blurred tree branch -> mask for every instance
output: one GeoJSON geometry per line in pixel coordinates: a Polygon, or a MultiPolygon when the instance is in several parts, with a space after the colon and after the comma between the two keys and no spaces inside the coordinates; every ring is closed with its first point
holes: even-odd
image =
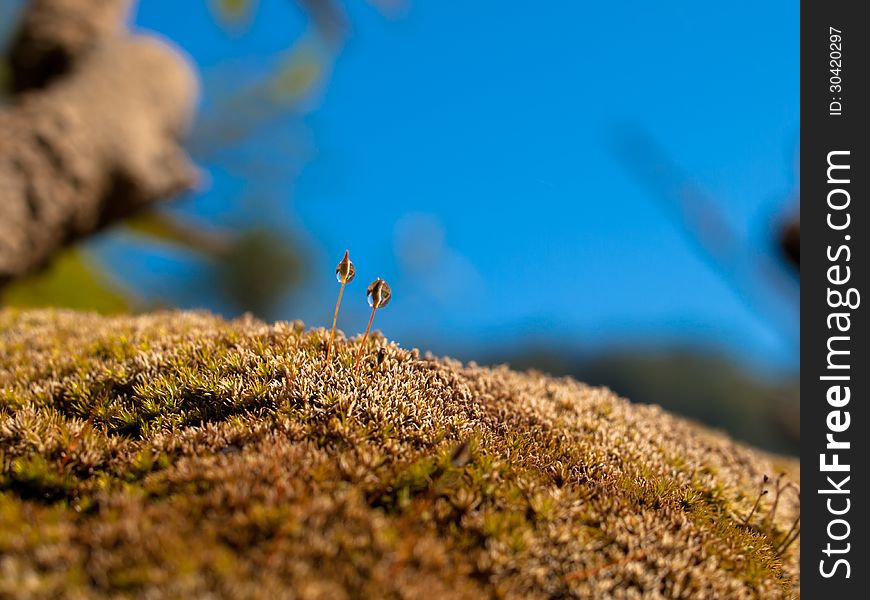
{"type": "Polygon", "coordinates": [[[800,222],[799,215],[788,220],[782,228],[780,235],[780,246],[784,255],[795,268],[799,269],[800,263],[800,222]]]}
{"type": "Polygon", "coordinates": [[[10,68],[15,102],[0,113],[0,286],[40,268],[63,246],[112,222],[189,189],[196,181],[196,170],[179,144],[192,118],[199,85],[193,71],[177,51],[153,37],[129,34],[122,23],[131,3],[127,0],[36,0],[28,5],[10,49],[10,68]]]}
{"type": "Polygon", "coordinates": [[[742,237],[730,224],[722,212],[718,203],[708,196],[694,180],[683,172],[651,135],[639,125],[627,125],[617,138],[616,152],[634,176],[647,188],[695,245],[699,252],[744,302],[752,310],[777,327],[786,339],[796,347],[799,342],[799,282],[795,278],[792,266],[799,266],[799,221],[795,220],[776,242],[781,252],[789,261],[787,265],[769,253],[769,249],[759,249],[742,237]]]}

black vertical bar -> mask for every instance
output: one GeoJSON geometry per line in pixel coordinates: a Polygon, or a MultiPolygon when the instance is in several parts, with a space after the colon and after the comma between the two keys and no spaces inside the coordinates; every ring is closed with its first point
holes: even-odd
{"type": "Polygon", "coordinates": [[[867,353],[868,328],[861,294],[870,292],[865,285],[868,262],[866,236],[870,236],[868,135],[867,112],[870,108],[866,80],[870,64],[870,22],[858,15],[867,7],[862,2],[802,2],[801,15],[801,381],[802,396],[801,589],[803,598],[870,598],[868,495],[870,473],[866,468],[870,442],[870,360],[867,353]]]}

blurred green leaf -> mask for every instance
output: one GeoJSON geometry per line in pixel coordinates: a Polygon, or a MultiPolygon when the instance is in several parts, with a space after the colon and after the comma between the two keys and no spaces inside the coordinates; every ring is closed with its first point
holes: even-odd
{"type": "Polygon", "coordinates": [[[157,241],[177,246],[197,252],[211,258],[215,258],[230,250],[233,244],[228,234],[214,231],[210,231],[191,223],[183,221],[165,212],[157,211],[146,211],[126,220],[124,224],[131,233],[151,238],[157,241]]]}
{"type": "Polygon", "coordinates": [[[279,303],[282,295],[303,281],[305,264],[300,251],[292,247],[286,240],[270,230],[251,230],[241,236],[219,265],[219,280],[229,300],[241,310],[248,311],[262,318],[268,318],[279,303]]]}
{"type": "Polygon", "coordinates": [[[322,80],[324,73],[325,61],[323,57],[305,45],[300,45],[289,54],[278,69],[271,82],[269,91],[274,99],[284,103],[292,102],[308,95],[313,91],[322,80]]]}
{"type": "Polygon", "coordinates": [[[213,10],[220,19],[226,23],[236,25],[249,20],[254,11],[255,0],[212,0],[211,3],[213,10]]]}
{"type": "Polygon", "coordinates": [[[111,285],[93,264],[78,249],[72,248],[58,254],[47,270],[12,284],[2,292],[2,303],[9,306],[26,307],[42,307],[53,306],[84,310],[90,310],[105,314],[122,313],[130,310],[130,301],[125,295],[111,285]]]}

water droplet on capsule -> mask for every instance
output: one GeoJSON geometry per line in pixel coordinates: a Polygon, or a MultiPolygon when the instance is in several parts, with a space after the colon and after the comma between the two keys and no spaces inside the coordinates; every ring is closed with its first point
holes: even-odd
{"type": "Polygon", "coordinates": [[[340,283],[349,283],[355,278],[355,268],[353,264],[350,260],[348,251],[347,250],[344,257],[338,264],[335,271],[337,280],[340,283]]]}
{"type": "Polygon", "coordinates": [[[391,289],[384,279],[378,278],[370,284],[367,290],[367,298],[369,306],[378,309],[387,305],[391,299],[391,289]]]}

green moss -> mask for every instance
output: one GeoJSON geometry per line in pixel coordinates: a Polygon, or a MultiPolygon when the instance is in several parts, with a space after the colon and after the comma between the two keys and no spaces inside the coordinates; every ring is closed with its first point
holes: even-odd
{"type": "MultiPolygon", "coordinates": [[[[113,596],[155,589],[169,596],[283,595],[289,582],[326,596],[598,597],[598,589],[625,596],[628,586],[653,593],[706,593],[786,597],[797,592],[799,547],[778,556],[774,546],[800,509],[793,497],[783,498],[775,522],[744,524],[763,472],[773,472],[771,458],[648,407],[634,406],[602,390],[539,375],[466,367],[452,361],[424,360],[373,334],[368,351],[385,348],[387,360],[378,372],[368,360],[357,377],[352,371],[356,342],[339,339],[334,363],[325,365],[326,330],[304,331],[299,323],[268,326],[248,318],[230,322],[194,312],[111,318],[68,312],[4,312],[0,316],[0,547],[19,573],[34,573],[43,595],[113,596]],[[715,568],[698,560],[715,556],[715,568]]],[[[795,474],[798,465],[776,458],[778,468],[795,474]]],[[[24,581],[0,582],[0,596],[24,581]]]]}
{"type": "Polygon", "coordinates": [[[67,475],[58,472],[58,468],[56,464],[39,455],[30,456],[13,459],[0,476],[0,489],[14,490],[17,495],[26,499],[33,499],[45,501],[53,501],[66,497],[73,487],[73,482],[67,475]]]}

